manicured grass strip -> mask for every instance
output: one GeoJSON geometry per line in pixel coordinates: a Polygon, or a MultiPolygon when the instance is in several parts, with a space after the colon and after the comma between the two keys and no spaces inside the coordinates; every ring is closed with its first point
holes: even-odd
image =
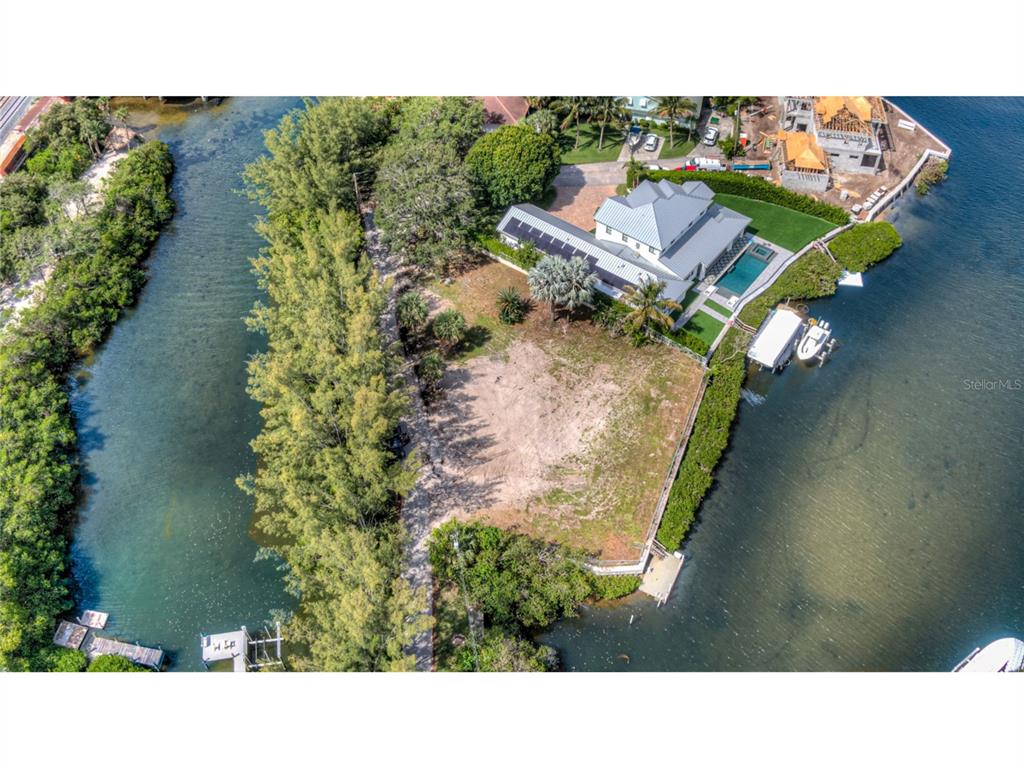
{"type": "Polygon", "coordinates": [[[683,327],[683,329],[698,336],[709,345],[715,340],[723,327],[724,323],[703,312],[698,311],[683,327]]]}
{"type": "Polygon", "coordinates": [[[570,126],[557,136],[558,143],[562,151],[561,163],[566,164],[576,164],[613,161],[617,159],[621,150],[624,140],[622,132],[610,126],[605,130],[604,145],[602,149],[598,149],[600,134],[600,126],[595,124],[580,124],[580,140],[579,147],[574,149],[576,135],[574,126],[570,126]]]}
{"type": "Polygon", "coordinates": [[[725,193],[717,193],[715,197],[716,202],[732,210],[750,217],[752,221],[748,230],[761,237],[794,252],[799,250],[813,240],[824,235],[835,228],[834,224],[823,219],[770,203],[725,193]]]}
{"type": "Polygon", "coordinates": [[[698,509],[713,480],[713,472],[728,443],[730,430],[740,398],[740,393],[746,373],[744,353],[749,337],[737,328],[731,328],[712,360],[711,377],[695,420],[680,468],[671,488],[663,517],[656,538],[666,549],[675,550],[681,545],[695,518],[698,509]]]}
{"type": "MultiPolygon", "coordinates": [[[[679,134],[676,133],[676,146],[670,146],[668,136],[662,139],[662,154],[657,156],[657,160],[672,160],[676,158],[684,158],[688,156],[697,142],[692,139],[688,141],[684,138],[680,138],[679,134]]],[[[683,131],[684,137],[687,133],[683,131]]]]}
{"type": "MultiPolygon", "coordinates": [[[[666,179],[681,184],[687,181],[700,181],[705,183],[716,193],[732,194],[746,198],[770,202],[786,208],[824,219],[837,226],[842,226],[849,222],[849,213],[841,207],[819,201],[807,195],[802,194],[777,186],[762,178],[733,172],[673,171],[675,170],[659,171],[644,169],[639,171],[639,178],[655,181],[666,179]]],[[[627,182],[634,182],[632,174],[628,174],[627,182]]]]}
{"type": "Polygon", "coordinates": [[[711,300],[706,300],[703,306],[708,307],[720,313],[727,318],[731,316],[734,311],[711,300]]]}

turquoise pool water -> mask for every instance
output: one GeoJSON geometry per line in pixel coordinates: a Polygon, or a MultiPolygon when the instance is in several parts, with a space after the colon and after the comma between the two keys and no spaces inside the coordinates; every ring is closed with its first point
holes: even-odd
{"type": "Polygon", "coordinates": [[[767,266],[766,262],[745,251],[729,271],[718,281],[717,286],[738,296],[742,295],[751,284],[767,266]]]}

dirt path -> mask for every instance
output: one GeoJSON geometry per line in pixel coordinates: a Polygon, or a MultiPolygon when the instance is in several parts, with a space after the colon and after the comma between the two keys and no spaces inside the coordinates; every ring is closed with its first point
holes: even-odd
{"type": "MultiPolygon", "coordinates": [[[[406,359],[402,370],[410,399],[409,411],[400,424],[410,438],[409,447],[419,449],[422,463],[414,488],[405,499],[401,511],[401,520],[406,532],[402,573],[414,590],[423,590],[427,603],[424,613],[433,616],[433,592],[432,573],[428,555],[428,542],[431,531],[441,521],[435,518],[443,513],[443,506],[434,503],[434,498],[441,495],[442,475],[439,470],[442,461],[439,444],[431,426],[425,417],[418,381],[413,365],[406,359]]],[[[366,235],[367,249],[382,281],[395,277],[382,318],[382,329],[390,343],[399,343],[399,331],[395,312],[399,281],[396,277],[401,263],[380,242],[372,211],[364,209],[362,218],[366,235]]],[[[430,671],[433,665],[433,629],[428,629],[416,636],[408,651],[415,656],[417,671],[430,671]]]]}

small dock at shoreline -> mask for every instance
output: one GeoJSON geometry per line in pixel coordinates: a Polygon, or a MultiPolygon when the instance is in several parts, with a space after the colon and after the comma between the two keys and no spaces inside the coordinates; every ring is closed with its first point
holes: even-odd
{"type": "Polygon", "coordinates": [[[214,663],[231,660],[233,672],[245,672],[271,666],[283,666],[281,650],[282,638],[280,630],[280,623],[277,621],[274,633],[267,629],[253,638],[244,625],[239,630],[200,636],[200,641],[203,664],[208,669],[214,663]]]}
{"type": "Polygon", "coordinates": [[[653,597],[656,601],[659,607],[666,603],[683,567],[685,557],[679,552],[669,553],[660,546],[654,546],[652,550],[649,564],[643,575],[640,591],[653,597]]]}
{"type": "Polygon", "coordinates": [[[70,649],[83,651],[89,661],[104,655],[116,655],[124,657],[137,664],[159,671],[167,660],[163,649],[146,647],[138,644],[100,636],[94,631],[105,627],[109,617],[107,613],[91,610],[85,610],[76,622],[64,620],[60,622],[53,638],[54,645],[70,649]]]}
{"type": "Polygon", "coordinates": [[[93,634],[84,649],[87,657],[90,661],[102,655],[116,655],[124,657],[137,664],[158,670],[162,667],[165,659],[164,651],[157,648],[151,648],[110,638],[101,637],[93,634]]]}

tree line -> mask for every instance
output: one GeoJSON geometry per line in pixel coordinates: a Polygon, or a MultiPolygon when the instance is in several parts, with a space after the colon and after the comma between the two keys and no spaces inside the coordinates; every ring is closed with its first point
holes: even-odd
{"type": "Polygon", "coordinates": [[[78,474],[75,429],[69,405],[68,373],[102,339],[145,281],[142,261],[174,209],[168,187],[174,164],[166,145],[153,141],[131,151],[117,166],[105,184],[101,206],[94,215],[82,217],[37,306],[23,312],[15,328],[8,329],[0,347],[0,668],[8,670],[47,670],[74,667],[69,651],[51,645],[57,617],[70,608],[67,557],[70,520],[78,474]]]}

